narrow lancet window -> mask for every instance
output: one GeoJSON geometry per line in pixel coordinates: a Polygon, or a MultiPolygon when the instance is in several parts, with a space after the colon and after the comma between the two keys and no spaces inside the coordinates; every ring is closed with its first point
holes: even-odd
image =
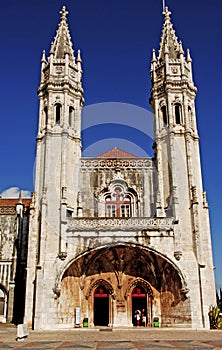
{"type": "Polygon", "coordinates": [[[190,106],[188,106],[188,113],[190,126],[192,129],[192,123],[193,125],[192,120],[192,111],[190,106]]]}
{"type": "Polygon", "coordinates": [[[45,126],[47,126],[48,122],[48,107],[45,107],[44,110],[44,118],[45,126]]]}
{"type": "Polygon", "coordinates": [[[167,126],[168,124],[167,110],[166,106],[162,106],[161,109],[162,115],[162,119],[164,126],[167,126]]]}
{"type": "Polygon", "coordinates": [[[60,104],[56,104],[55,107],[56,120],[56,124],[60,124],[61,116],[61,105],[60,104]]]}
{"type": "Polygon", "coordinates": [[[181,105],[177,103],[175,105],[175,120],[176,124],[181,124],[181,105]]]}
{"type": "Polygon", "coordinates": [[[74,115],[74,108],[73,107],[69,107],[69,126],[71,127],[73,123],[74,117],[73,119],[74,115]]]}

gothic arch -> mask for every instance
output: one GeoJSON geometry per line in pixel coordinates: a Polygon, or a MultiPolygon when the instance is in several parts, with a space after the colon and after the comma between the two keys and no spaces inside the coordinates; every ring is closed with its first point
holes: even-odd
{"type": "Polygon", "coordinates": [[[125,293],[124,297],[126,300],[134,288],[138,285],[142,286],[146,292],[149,296],[149,297],[153,298],[153,292],[151,287],[149,283],[143,279],[141,278],[136,278],[128,287],[125,293]]]}
{"type": "Polygon", "coordinates": [[[162,253],[154,249],[149,247],[145,247],[139,244],[135,245],[135,244],[115,242],[116,243],[112,243],[95,247],[89,251],[83,253],[74,258],[73,257],[65,264],[61,268],[55,280],[55,284],[53,290],[58,297],[61,289],[61,282],[64,276],[66,271],[71,267],[71,265],[80,259],[85,259],[85,266],[84,273],[82,270],[82,275],[84,278],[90,260],[96,258],[100,254],[107,249],[114,247],[118,248],[119,247],[133,248],[140,249],[142,254],[146,254],[150,253],[154,256],[158,257],[164,261],[169,264],[176,273],[180,282],[181,288],[181,292],[186,298],[186,294],[190,291],[188,290],[187,285],[186,279],[181,270],[170,258],[166,256],[162,253]],[[58,295],[57,292],[55,292],[58,291],[58,295]]]}
{"type": "Polygon", "coordinates": [[[86,300],[88,300],[92,292],[92,290],[93,290],[99,286],[100,285],[104,286],[110,295],[112,295],[113,299],[115,299],[115,296],[113,288],[109,282],[103,279],[98,279],[98,280],[91,284],[86,294],[86,300]]]}

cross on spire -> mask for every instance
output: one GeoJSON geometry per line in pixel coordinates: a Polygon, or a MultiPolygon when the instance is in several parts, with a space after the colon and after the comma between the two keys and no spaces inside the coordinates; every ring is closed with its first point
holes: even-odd
{"type": "Polygon", "coordinates": [[[64,21],[66,21],[67,17],[68,11],[66,11],[66,7],[64,6],[63,6],[61,11],[60,12],[61,16],[61,20],[64,21]]]}

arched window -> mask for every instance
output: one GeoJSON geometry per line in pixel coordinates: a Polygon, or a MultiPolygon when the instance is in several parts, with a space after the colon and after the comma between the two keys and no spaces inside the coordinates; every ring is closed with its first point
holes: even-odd
{"type": "Polygon", "coordinates": [[[69,109],[69,126],[71,127],[73,123],[74,109],[74,108],[70,106],[69,109]]]}
{"type": "Polygon", "coordinates": [[[162,120],[165,127],[166,126],[168,125],[168,122],[167,109],[165,105],[161,107],[162,116],[162,120]]]}
{"type": "Polygon", "coordinates": [[[48,122],[48,108],[47,105],[44,109],[44,118],[45,126],[47,126],[48,122]]]}
{"type": "Polygon", "coordinates": [[[55,115],[56,119],[55,117],[56,121],[56,124],[60,124],[61,116],[61,104],[57,103],[55,106],[55,115]]]}
{"type": "Polygon", "coordinates": [[[110,194],[106,196],[105,197],[105,213],[106,217],[131,217],[132,215],[131,200],[131,198],[128,194],[124,194],[124,193],[121,187],[115,187],[114,192],[111,196],[110,194]]]}
{"type": "Polygon", "coordinates": [[[181,124],[181,105],[178,103],[177,102],[174,106],[175,110],[175,123],[177,124],[181,124]]]}

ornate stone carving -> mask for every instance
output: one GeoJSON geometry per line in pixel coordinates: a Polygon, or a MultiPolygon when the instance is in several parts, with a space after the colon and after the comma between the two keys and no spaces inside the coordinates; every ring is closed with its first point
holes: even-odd
{"type": "Polygon", "coordinates": [[[124,298],[127,299],[127,298],[131,292],[137,285],[141,285],[145,290],[150,297],[153,298],[153,292],[151,287],[149,283],[143,279],[141,278],[136,278],[128,287],[125,293],[124,298]]]}
{"type": "Polygon", "coordinates": [[[137,169],[150,168],[153,166],[153,162],[151,158],[147,158],[141,159],[143,158],[133,159],[89,159],[85,158],[87,159],[81,159],[81,169],[83,170],[97,168],[104,169],[109,168],[107,169],[119,167],[122,169],[131,168],[137,169]]]}
{"type": "Polygon", "coordinates": [[[55,287],[51,290],[53,290],[54,296],[55,299],[59,298],[61,293],[61,289],[57,287],[55,287]]]}
{"type": "Polygon", "coordinates": [[[171,69],[173,74],[177,74],[178,72],[178,67],[173,66],[171,69]]]}
{"type": "Polygon", "coordinates": [[[182,255],[182,251],[175,251],[174,254],[175,259],[179,261],[181,259],[182,255]]]}
{"type": "Polygon", "coordinates": [[[58,256],[61,260],[65,260],[67,256],[67,252],[60,252],[58,255],[58,256]]]}
{"type": "Polygon", "coordinates": [[[55,69],[56,74],[62,74],[64,70],[65,69],[61,66],[56,66],[55,69]]]}
{"type": "Polygon", "coordinates": [[[0,206],[0,215],[14,215],[15,213],[15,207],[13,206],[9,207],[11,206],[6,207],[2,206],[1,208],[0,206]]]}
{"type": "Polygon", "coordinates": [[[186,287],[182,287],[181,289],[181,293],[185,295],[185,297],[187,293],[188,294],[190,290],[190,289],[186,287]]]}
{"type": "Polygon", "coordinates": [[[158,229],[164,229],[167,231],[171,230],[173,225],[173,218],[136,218],[130,217],[132,218],[69,218],[68,223],[68,231],[84,231],[99,230],[101,231],[106,230],[110,231],[121,230],[133,231],[140,230],[153,230],[158,231],[158,229]]]}
{"type": "Polygon", "coordinates": [[[114,290],[111,284],[105,280],[103,279],[99,279],[97,280],[93,283],[90,286],[86,295],[86,300],[88,300],[91,294],[93,289],[100,285],[103,285],[106,289],[111,296],[112,294],[113,299],[115,299],[115,295],[114,290]]]}

